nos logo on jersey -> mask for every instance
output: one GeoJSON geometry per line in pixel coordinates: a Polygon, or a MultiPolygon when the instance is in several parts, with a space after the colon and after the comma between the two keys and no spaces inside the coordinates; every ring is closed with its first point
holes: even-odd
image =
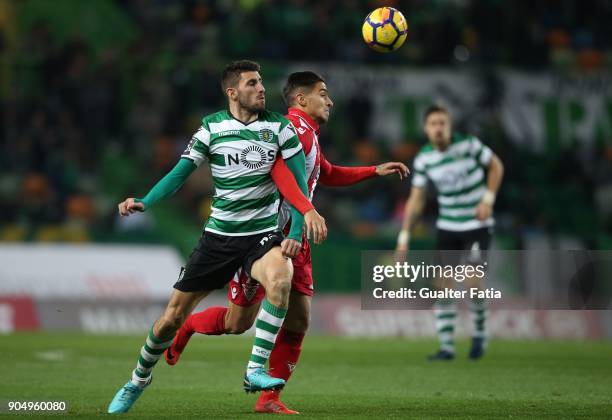
{"type": "Polygon", "coordinates": [[[273,131],[269,129],[263,129],[259,131],[258,136],[260,140],[264,142],[268,142],[268,143],[273,141],[274,135],[273,131]]]}
{"type": "Polygon", "coordinates": [[[268,162],[273,162],[276,156],[276,151],[272,150],[266,151],[260,147],[254,145],[246,148],[240,153],[225,155],[227,165],[241,164],[247,168],[252,169],[258,169],[268,162]]]}

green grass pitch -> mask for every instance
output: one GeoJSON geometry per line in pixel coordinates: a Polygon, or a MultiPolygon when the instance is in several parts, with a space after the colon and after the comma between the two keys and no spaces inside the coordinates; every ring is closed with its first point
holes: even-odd
{"type": "MultiPolygon", "coordinates": [[[[430,363],[424,357],[436,348],[435,341],[417,341],[405,339],[355,339],[310,336],[306,338],[302,360],[283,394],[287,405],[302,412],[301,418],[607,418],[612,417],[612,342],[514,341],[493,341],[484,360],[476,362],[466,360],[467,342],[458,342],[458,359],[452,362],[430,363]]],[[[145,335],[140,336],[92,336],[73,334],[20,334],[0,336],[1,362],[0,400],[67,400],[70,407],[70,417],[88,418],[104,415],[106,408],[117,389],[127,381],[145,335]]],[[[176,367],[168,367],[162,359],[155,370],[153,382],[125,418],[253,418],[263,416],[252,412],[256,396],[242,392],[241,383],[251,344],[250,337],[214,337],[196,336],[176,367]]]]}

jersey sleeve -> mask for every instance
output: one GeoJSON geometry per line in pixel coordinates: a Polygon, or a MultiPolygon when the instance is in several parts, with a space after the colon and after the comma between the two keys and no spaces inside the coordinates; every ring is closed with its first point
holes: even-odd
{"type": "Polygon", "coordinates": [[[181,156],[183,158],[191,159],[197,167],[209,156],[210,134],[204,123],[193,136],[190,141],[185,150],[181,156]]]}
{"type": "Polygon", "coordinates": [[[271,172],[272,179],[285,199],[292,205],[302,214],[304,214],[313,208],[311,202],[306,198],[298,185],[296,180],[293,174],[283,159],[279,158],[276,159],[271,172]]]}
{"type": "Polygon", "coordinates": [[[301,144],[294,127],[287,119],[283,118],[278,136],[280,152],[281,152],[283,159],[289,159],[297,153],[302,150],[301,144]]]}
{"type": "Polygon", "coordinates": [[[325,157],[321,151],[320,154],[320,179],[321,185],[328,186],[348,186],[376,176],[376,166],[354,167],[345,167],[331,164],[325,157]]]}
{"type": "Polygon", "coordinates": [[[145,204],[146,210],[159,201],[174,194],[183,184],[188,177],[196,168],[195,164],[190,160],[188,159],[181,158],[175,167],[154,186],[144,198],[138,199],[135,200],[145,204]]]}
{"type": "Polygon", "coordinates": [[[426,186],[427,182],[427,177],[425,169],[425,165],[421,156],[422,155],[417,155],[414,161],[413,166],[412,186],[422,188],[426,186]]]}
{"type": "Polygon", "coordinates": [[[491,149],[480,141],[477,137],[473,137],[471,141],[470,153],[477,161],[481,165],[485,167],[489,166],[493,153],[491,149]]]}

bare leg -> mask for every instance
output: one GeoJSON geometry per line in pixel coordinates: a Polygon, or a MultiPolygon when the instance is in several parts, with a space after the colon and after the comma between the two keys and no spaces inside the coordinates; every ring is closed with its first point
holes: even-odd
{"type": "Polygon", "coordinates": [[[289,331],[299,333],[306,333],[310,322],[310,314],[312,297],[303,294],[293,290],[290,292],[289,308],[282,328],[289,331]]]}
{"type": "Polygon", "coordinates": [[[210,294],[210,291],[198,292],[183,292],[178,290],[174,290],[163,314],[155,323],[153,329],[155,336],[162,340],[166,341],[174,336],[176,332],[182,325],[186,318],[203,298],[210,294]]]}
{"type": "Polygon", "coordinates": [[[290,259],[286,258],[282,255],[280,247],[276,246],[269,251],[265,255],[254,262],[251,271],[251,276],[255,279],[263,286],[266,291],[266,298],[272,305],[286,309],[288,305],[289,294],[291,289],[291,281],[293,274],[293,267],[290,259]]]}

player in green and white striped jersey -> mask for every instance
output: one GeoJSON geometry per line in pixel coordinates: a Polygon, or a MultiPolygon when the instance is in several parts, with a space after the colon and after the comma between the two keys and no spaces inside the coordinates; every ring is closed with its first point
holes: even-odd
{"type": "MultiPolygon", "coordinates": [[[[503,176],[503,165],[500,159],[476,137],[451,132],[451,119],[447,108],[432,105],[425,113],[425,132],[429,141],[419,152],[415,158],[411,192],[406,205],[404,218],[397,244],[397,256],[401,259],[405,258],[410,236],[410,228],[422,212],[425,202],[425,188],[429,180],[436,187],[439,209],[437,224],[437,250],[469,250],[473,253],[488,250],[494,223],[493,214],[493,204],[503,176]]],[[[435,304],[436,327],[441,345],[439,351],[429,359],[433,360],[450,360],[454,358],[454,331],[456,312],[454,301],[440,300],[435,304]]],[[[487,343],[486,320],[487,315],[486,302],[482,299],[473,299],[471,304],[474,326],[470,358],[477,359],[482,356],[487,343]]],[[[449,253],[453,259],[459,253],[449,253]]]]}
{"type": "Polygon", "coordinates": [[[201,126],[181,157],[193,160],[197,166],[207,158],[210,164],[215,192],[211,207],[212,212],[204,227],[205,231],[230,236],[241,236],[252,235],[277,229],[279,193],[269,174],[279,151],[284,159],[290,159],[302,149],[293,126],[282,114],[264,110],[259,113],[258,120],[245,124],[233,117],[228,110],[223,110],[203,118],[201,126]]]}
{"type": "Polygon", "coordinates": [[[127,412],[152,380],[152,370],[163,353],[171,344],[176,332],[196,305],[213,290],[224,287],[240,267],[265,288],[267,300],[263,306],[261,334],[257,333],[245,377],[245,390],[250,391],[277,389],[284,387],[285,380],[271,377],[264,368],[287,311],[293,268],[290,258],[295,257],[301,248],[303,218],[309,219],[308,225],[314,228],[315,243],[327,234],[323,219],[312,209],[302,217],[294,208],[291,216],[296,218],[286,239],[278,229],[279,194],[270,176],[270,172],[278,154],[285,160],[304,194],[308,192],[305,176],[305,159],[300,142],[292,125],[283,115],[265,110],[265,92],[258,64],[250,61],[238,61],[226,66],[222,76],[222,86],[228,98],[229,108],[205,117],[176,166],[142,199],[129,198],[118,205],[121,216],[127,216],[135,211],[144,211],[163,198],[172,195],[204,160],[209,160],[215,191],[212,204],[212,214],[205,224],[204,233],[174,285],[174,290],[164,312],[151,328],[129,382],[118,391],[108,407],[109,414],[127,412]]]}

